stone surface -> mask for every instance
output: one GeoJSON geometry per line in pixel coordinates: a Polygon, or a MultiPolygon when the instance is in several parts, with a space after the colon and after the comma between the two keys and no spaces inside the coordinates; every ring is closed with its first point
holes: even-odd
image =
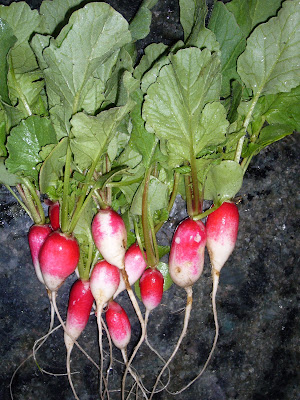
{"type": "MultiPolygon", "coordinates": [[[[166,391],[154,396],[158,400],[178,399],[195,400],[300,400],[299,353],[299,225],[299,161],[300,143],[299,136],[288,137],[266,149],[251,162],[240,193],[240,226],[236,248],[221,274],[217,300],[220,329],[218,345],[212,360],[203,376],[190,388],[175,398],[166,391]]],[[[34,276],[27,240],[27,231],[32,223],[5,188],[0,186],[0,298],[0,316],[1,320],[0,339],[0,358],[1,372],[0,399],[10,400],[9,383],[14,371],[31,352],[34,342],[47,332],[49,320],[49,302],[46,292],[34,276]]],[[[188,332],[177,355],[170,367],[171,375],[170,391],[178,390],[192,379],[202,367],[210,350],[214,335],[214,325],[210,300],[211,284],[209,261],[207,255],[204,273],[194,288],[194,303],[188,332]]],[[[149,340],[165,359],[170,355],[181,332],[185,303],[185,291],[174,286],[164,294],[162,303],[150,316],[149,327],[149,340]]],[[[18,371],[12,385],[15,400],[54,399],[70,400],[74,398],[65,376],[51,376],[41,372],[30,358],[18,371]]],[[[71,370],[81,373],[72,375],[80,400],[93,400],[99,398],[97,369],[74,347],[71,370]]],[[[60,328],[46,342],[38,353],[37,358],[41,367],[56,374],[65,372],[65,352],[62,332],[60,328]]],[[[176,1],[160,1],[154,12],[154,33],[159,41],[171,34],[180,35],[175,13],[179,13],[176,1]]],[[[134,363],[147,387],[151,387],[156,372],[161,365],[156,357],[144,344],[134,363]]],[[[169,219],[160,234],[160,240],[165,244],[170,243],[175,227],[186,214],[184,203],[179,197],[169,219]]],[[[79,341],[86,351],[98,362],[97,326],[95,318],[91,317],[87,328],[79,341]]],[[[130,352],[139,338],[140,328],[126,294],[121,294],[119,300],[128,313],[133,325],[132,339],[129,348],[130,352]]],[[[110,376],[111,400],[120,399],[119,389],[122,373],[122,365],[115,361],[110,376]]],[[[70,276],[58,293],[58,306],[65,317],[69,288],[76,277],[70,276]]],[[[131,2],[111,1],[115,8],[119,3],[125,12],[131,2]]],[[[120,351],[114,349],[114,357],[121,361],[120,351]]],[[[107,351],[106,340],[104,346],[107,351]]]]}

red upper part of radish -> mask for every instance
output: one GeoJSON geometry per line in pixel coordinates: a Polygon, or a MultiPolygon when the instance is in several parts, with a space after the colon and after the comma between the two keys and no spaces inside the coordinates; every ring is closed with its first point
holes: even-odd
{"type": "MultiPolygon", "coordinates": [[[[142,274],[146,269],[147,265],[145,259],[146,255],[144,251],[144,257],[137,243],[133,243],[125,253],[125,269],[127,273],[130,286],[131,286],[140,278],[142,274]]],[[[120,278],[120,283],[118,288],[114,296],[114,299],[121,292],[126,289],[125,283],[122,276],[120,278]]]]}
{"type": "Polygon", "coordinates": [[[239,214],[237,206],[233,203],[226,202],[208,216],[206,224],[207,240],[207,246],[212,266],[215,270],[220,272],[221,269],[231,254],[235,246],[238,232],[239,218],[239,214]]]}
{"type": "Polygon", "coordinates": [[[54,231],[60,229],[60,205],[58,201],[53,203],[49,206],[49,216],[51,225],[54,231]]]}
{"type": "Polygon", "coordinates": [[[200,221],[195,221],[190,218],[187,218],[179,224],[174,234],[171,246],[169,260],[169,270],[172,280],[179,286],[185,288],[193,285],[199,278],[203,270],[204,258],[204,253],[206,241],[206,234],[205,225],[200,221]]]}
{"type": "Polygon", "coordinates": [[[163,295],[163,288],[164,280],[163,276],[159,270],[150,268],[145,270],[139,282],[142,300],[147,310],[150,311],[157,307],[160,303],[163,295]]]}
{"type": "Polygon", "coordinates": [[[106,313],[106,319],[108,328],[111,338],[113,342],[117,348],[121,349],[125,349],[130,340],[131,336],[131,326],[127,315],[125,311],[119,304],[114,301],[111,301],[108,306],[108,309],[106,313]]]}
{"type": "Polygon", "coordinates": [[[39,259],[39,254],[40,250],[46,239],[52,231],[50,225],[32,225],[28,233],[28,238],[29,246],[35,271],[38,278],[41,283],[44,284],[44,279],[41,272],[40,268],[39,259]]]}
{"type": "Polygon", "coordinates": [[[93,296],[95,299],[98,306],[104,305],[107,302],[112,298],[118,287],[120,282],[120,273],[119,269],[115,266],[109,263],[105,259],[95,264],[90,279],[90,285],[93,296]]]}
{"type": "MultiPolygon", "coordinates": [[[[77,280],[73,285],[70,291],[68,307],[66,323],[66,330],[74,339],[78,338],[84,329],[88,321],[94,299],[90,289],[90,285],[89,281],[77,280]]],[[[66,346],[73,345],[73,341],[65,331],[64,338],[66,346]]]]}
{"type": "Polygon", "coordinates": [[[39,256],[39,262],[45,283],[49,290],[56,291],[68,276],[74,272],[78,263],[80,254],[79,246],[77,241],[73,236],[69,236],[56,230],[55,232],[51,233],[45,241],[41,249],[39,256]]]}
{"type": "Polygon", "coordinates": [[[127,243],[127,234],[125,225],[121,216],[116,212],[111,209],[105,209],[98,212],[94,218],[92,224],[92,233],[95,244],[105,260],[111,264],[116,266],[121,269],[124,268],[124,260],[127,243]]]}

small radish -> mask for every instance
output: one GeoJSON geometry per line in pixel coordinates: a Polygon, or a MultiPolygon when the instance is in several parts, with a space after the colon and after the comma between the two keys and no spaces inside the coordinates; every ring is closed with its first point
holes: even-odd
{"type": "MultiPolygon", "coordinates": [[[[103,376],[102,372],[103,368],[103,361],[102,338],[102,331],[101,316],[103,309],[104,305],[112,298],[118,287],[120,282],[120,270],[115,266],[111,264],[104,260],[97,262],[92,271],[90,279],[90,283],[91,291],[96,302],[97,310],[98,338],[99,342],[100,360],[100,394],[102,398],[102,384],[103,376]]],[[[107,385],[105,379],[104,382],[107,390],[107,385]]]]}
{"type": "Polygon", "coordinates": [[[206,232],[205,225],[200,221],[195,221],[191,218],[187,218],[180,223],[174,234],[171,246],[169,260],[169,270],[172,280],[179,286],[185,289],[187,293],[187,304],[185,312],[184,322],[182,331],[175,348],[170,357],[160,372],[153,388],[149,400],[151,400],[155,392],[158,383],[162,375],[177,352],[182,341],[187,331],[188,324],[192,307],[192,285],[198,280],[202,273],[204,262],[204,253],[206,242],[206,232]]]}
{"type": "Polygon", "coordinates": [[[49,206],[49,212],[48,210],[51,226],[54,231],[60,229],[60,205],[58,201],[53,203],[49,206]]]}
{"type": "MultiPolygon", "coordinates": [[[[143,255],[138,244],[134,242],[128,249],[125,254],[125,269],[127,273],[128,277],[129,285],[131,286],[138,281],[145,270],[147,266],[145,259],[146,257],[145,253],[143,255]]],[[[124,280],[121,275],[120,283],[118,288],[114,296],[115,299],[122,291],[126,289],[124,280]]]]}
{"type": "Polygon", "coordinates": [[[39,259],[40,266],[46,286],[52,293],[57,291],[68,276],[74,272],[79,261],[80,252],[78,243],[75,237],[67,235],[58,231],[54,231],[48,236],[40,250],[39,259]]]}
{"type": "Polygon", "coordinates": [[[164,280],[163,276],[159,270],[150,268],[145,270],[139,282],[142,300],[148,313],[158,306],[160,304],[163,294],[163,288],[164,280]]]}
{"type": "Polygon", "coordinates": [[[215,325],[216,329],[214,341],[208,357],[202,369],[196,377],[187,385],[180,390],[171,394],[175,395],[181,393],[196,381],[204,372],[211,358],[216,347],[219,333],[219,326],[217,317],[216,300],[216,296],[219,280],[220,271],[230,256],[235,246],[238,232],[239,218],[239,214],[237,206],[234,203],[224,202],[220,207],[208,215],[206,225],[207,241],[206,245],[208,250],[212,268],[213,287],[212,294],[212,303],[215,325]]]}
{"type": "Polygon", "coordinates": [[[94,300],[92,293],[90,289],[90,285],[89,281],[77,280],[73,285],[70,291],[67,315],[66,324],[66,329],[64,333],[64,339],[67,352],[67,370],[69,382],[72,389],[74,395],[77,400],[78,398],[75,389],[72,382],[70,368],[70,358],[71,354],[74,344],[74,340],[77,340],[80,335],[84,329],[88,321],[94,300]]]}
{"type": "Polygon", "coordinates": [[[119,214],[112,209],[108,208],[109,209],[100,210],[93,219],[92,226],[92,233],[95,244],[98,249],[105,260],[111,264],[121,269],[124,269],[124,259],[126,250],[127,236],[126,228],[122,218],[119,214]]]}
{"type": "Polygon", "coordinates": [[[28,241],[33,263],[37,277],[42,284],[45,285],[42,273],[41,272],[39,261],[39,254],[40,250],[46,239],[52,231],[51,226],[46,224],[44,225],[32,225],[28,233],[28,241]]]}
{"type": "Polygon", "coordinates": [[[146,400],[147,398],[144,390],[139,381],[138,377],[132,370],[128,365],[127,350],[127,346],[130,340],[131,336],[131,326],[126,312],[118,303],[114,301],[110,301],[108,308],[105,315],[108,328],[110,336],[112,340],[116,347],[120,349],[125,363],[134,380],[135,380],[142,391],[146,400]]]}
{"type": "Polygon", "coordinates": [[[130,322],[126,313],[124,309],[115,301],[111,301],[108,306],[108,308],[105,315],[108,328],[111,338],[115,346],[121,350],[126,349],[131,337],[131,327],[130,322]]]}

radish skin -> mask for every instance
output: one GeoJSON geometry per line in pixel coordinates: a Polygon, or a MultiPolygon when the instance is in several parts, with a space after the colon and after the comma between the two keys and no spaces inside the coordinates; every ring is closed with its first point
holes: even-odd
{"type": "Polygon", "coordinates": [[[67,352],[67,358],[66,362],[67,368],[68,379],[74,395],[77,400],[78,398],[72,380],[71,376],[70,363],[70,358],[71,354],[74,344],[74,339],[77,340],[87,324],[90,314],[91,310],[94,300],[92,293],[90,289],[90,285],[89,281],[77,280],[73,285],[70,292],[69,299],[66,324],[66,329],[64,333],[64,340],[67,352]]]}
{"type": "Polygon", "coordinates": [[[60,205],[58,201],[53,203],[49,206],[49,210],[48,212],[52,228],[54,231],[60,229],[60,205]]]}
{"type": "Polygon", "coordinates": [[[125,267],[124,263],[127,241],[127,234],[125,225],[121,216],[116,212],[109,208],[109,209],[100,210],[93,219],[92,224],[92,235],[96,246],[105,260],[111,264],[121,269],[125,267]]]}
{"type": "Polygon", "coordinates": [[[187,218],[180,223],[175,232],[172,241],[169,259],[169,270],[172,280],[179,286],[185,289],[187,294],[187,301],[183,326],[182,331],[175,348],[168,360],[158,375],[149,400],[151,400],[154,394],[158,383],[162,375],[176,354],[184,337],[186,334],[191,311],[193,298],[192,285],[198,280],[202,273],[204,262],[204,253],[206,242],[206,232],[205,225],[200,221],[195,221],[191,218],[187,218]]]}
{"type": "MultiPolygon", "coordinates": [[[[128,249],[125,254],[125,269],[127,273],[129,285],[131,286],[138,281],[145,270],[147,266],[145,259],[146,259],[146,253],[143,254],[138,244],[134,242],[128,249]]],[[[121,276],[119,287],[113,297],[116,298],[120,293],[126,289],[126,286],[123,277],[121,276]]]]}
{"type": "Polygon", "coordinates": [[[163,294],[163,288],[164,280],[163,276],[159,270],[150,268],[145,270],[140,280],[139,285],[140,285],[141,297],[147,311],[150,312],[160,304],[163,294]]]}
{"type": "Polygon", "coordinates": [[[55,231],[48,236],[40,250],[39,259],[40,266],[46,287],[52,292],[56,292],[68,276],[74,272],[79,261],[80,252],[78,243],[75,237],[67,235],[58,231],[55,231]]]}
{"type": "Polygon", "coordinates": [[[46,239],[52,231],[50,225],[47,224],[43,225],[32,225],[29,230],[28,235],[28,239],[33,265],[35,269],[35,272],[39,281],[44,285],[45,285],[44,279],[40,268],[39,257],[40,250],[46,239]]]}

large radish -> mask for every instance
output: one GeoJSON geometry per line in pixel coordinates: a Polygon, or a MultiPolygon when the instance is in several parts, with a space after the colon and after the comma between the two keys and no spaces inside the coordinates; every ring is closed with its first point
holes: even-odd
{"type": "Polygon", "coordinates": [[[78,243],[75,237],[67,235],[58,231],[55,231],[48,236],[41,249],[39,255],[39,261],[41,270],[46,286],[52,293],[58,290],[68,276],[74,272],[79,261],[80,252],[78,243]]]}
{"type": "Polygon", "coordinates": [[[172,280],[179,286],[185,289],[187,293],[187,304],[185,312],[184,322],[182,331],[175,348],[170,357],[160,372],[157,378],[151,393],[150,400],[151,400],[155,392],[156,387],[162,375],[177,352],[182,341],[187,331],[188,324],[192,307],[192,285],[198,280],[202,273],[204,262],[204,254],[206,242],[206,232],[205,225],[200,221],[195,221],[191,218],[187,218],[180,223],[175,232],[172,241],[169,259],[169,270],[172,280]]]}
{"type": "Polygon", "coordinates": [[[66,360],[67,367],[68,379],[74,395],[77,400],[78,398],[71,378],[70,363],[70,358],[72,350],[74,345],[74,341],[77,340],[87,324],[90,314],[94,299],[90,289],[90,285],[89,281],[77,280],[73,285],[70,291],[67,315],[66,324],[66,329],[64,333],[64,339],[67,352],[67,362],[66,360]]]}

